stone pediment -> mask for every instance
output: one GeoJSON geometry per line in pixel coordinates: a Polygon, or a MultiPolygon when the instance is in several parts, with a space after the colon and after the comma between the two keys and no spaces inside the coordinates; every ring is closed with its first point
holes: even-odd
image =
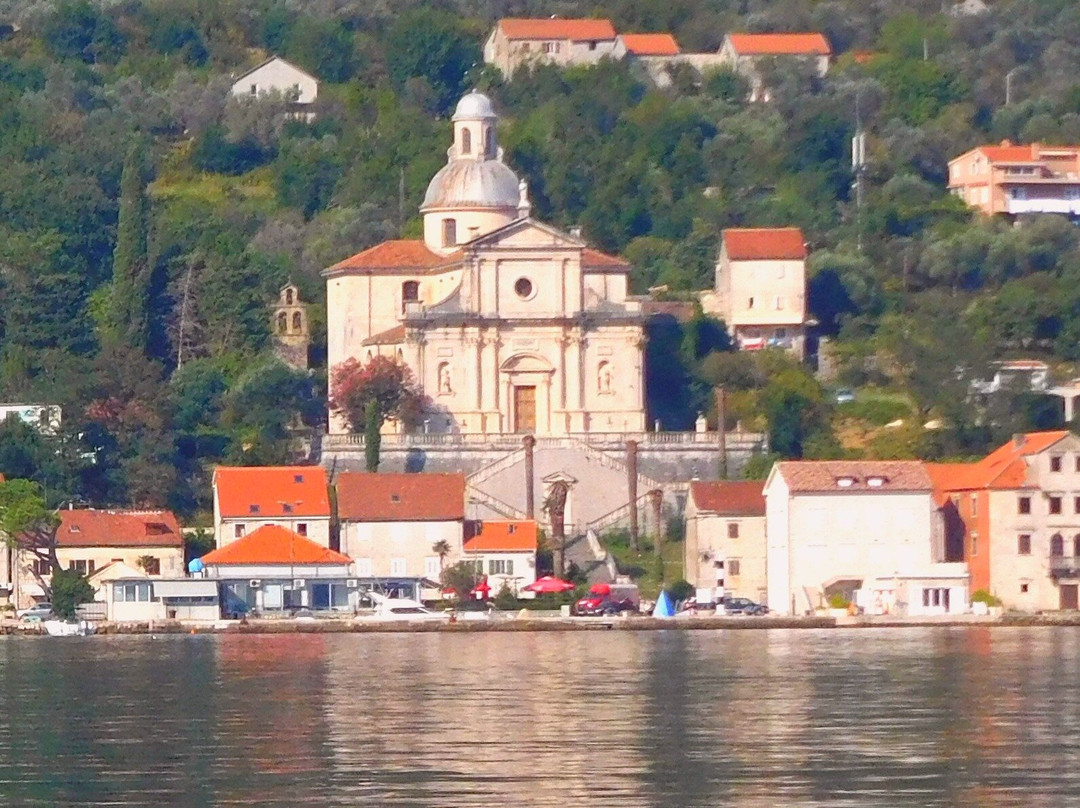
{"type": "Polygon", "coordinates": [[[470,241],[467,247],[480,249],[501,248],[535,248],[581,250],[586,246],[580,239],[549,225],[530,218],[516,220],[498,229],[470,241]]]}

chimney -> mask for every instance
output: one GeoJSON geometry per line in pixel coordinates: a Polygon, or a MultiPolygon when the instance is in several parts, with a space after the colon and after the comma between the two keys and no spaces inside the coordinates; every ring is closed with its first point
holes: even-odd
{"type": "Polygon", "coordinates": [[[581,240],[582,235],[582,228],[580,225],[576,225],[569,228],[569,233],[573,238],[581,240]]]}
{"type": "Polygon", "coordinates": [[[1026,436],[1022,433],[1017,433],[1013,435],[1013,444],[1015,449],[1021,449],[1025,444],[1026,440],[1026,436]]]}

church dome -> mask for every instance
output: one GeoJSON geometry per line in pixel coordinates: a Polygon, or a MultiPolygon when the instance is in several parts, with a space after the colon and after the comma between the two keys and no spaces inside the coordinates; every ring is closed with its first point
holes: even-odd
{"type": "Polygon", "coordinates": [[[519,180],[515,173],[499,160],[454,159],[437,172],[429,184],[421,210],[432,208],[517,208],[520,199],[519,180]]]}
{"type": "Polygon", "coordinates": [[[474,89],[461,98],[457,105],[452,120],[470,120],[494,118],[496,117],[491,100],[485,95],[474,89]]]}

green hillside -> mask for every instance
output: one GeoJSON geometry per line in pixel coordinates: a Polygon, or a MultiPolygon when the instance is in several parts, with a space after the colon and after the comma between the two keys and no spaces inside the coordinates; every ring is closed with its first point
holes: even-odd
{"type": "MultiPolygon", "coordinates": [[[[387,238],[418,234],[417,206],[450,141],[447,113],[467,87],[479,87],[496,100],[507,161],[529,181],[534,215],[560,226],[580,225],[590,242],[631,259],[635,292],[666,284],[670,296],[709,286],[721,227],[799,225],[812,245],[810,306],[837,362],[840,385],[884,391],[862,395],[904,402],[913,422],[939,418],[946,428],[848,439],[852,420],[873,426],[879,407],[838,410],[810,374],[778,357],[735,358],[707,320],[655,334],[649,351],[665,357],[652,414],[674,429],[710,405],[710,386],[722,382],[732,391],[731,414],[773,433],[775,449],[797,456],[872,450],[892,455],[950,456],[979,452],[1016,428],[1051,424],[1056,415],[1018,393],[977,414],[965,402],[969,381],[995,357],[1040,356],[1067,373],[1080,355],[1080,230],[1060,217],[1042,217],[1013,225],[976,218],[945,191],[947,159],[981,142],[1080,143],[1080,17],[1072,0],[988,0],[986,13],[953,17],[948,0],[612,0],[608,2],[197,0],[0,0],[0,401],[58,403],[64,407],[64,432],[53,441],[10,423],[0,426],[0,473],[39,479],[55,501],[168,505],[188,514],[205,507],[210,464],[279,462],[290,457],[292,424],[317,424],[324,411],[326,367],[307,376],[274,363],[268,351],[268,304],[290,277],[313,304],[323,301],[322,267],[387,238]],[[505,78],[482,65],[480,47],[497,16],[609,15],[621,31],[672,31],[686,51],[716,49],[728,31],[821,30],[839,56],[824,80],[782,60],[769,67],[772,103],[748,104],[744,82],[733,74],[675,74],[672,89],[657,91],[623,63],[505,78]],[[229,102],[229,77],[277,52],[320,77],[319,117],[311,124],[285,120],[282,101],[229,102]],[[849,154],[857,118],[867,133],[869,158],[862,209],[856,208],[849,154]]],[[[324,353],[325,325],[315,336],[315,358],[324,353]]]]}

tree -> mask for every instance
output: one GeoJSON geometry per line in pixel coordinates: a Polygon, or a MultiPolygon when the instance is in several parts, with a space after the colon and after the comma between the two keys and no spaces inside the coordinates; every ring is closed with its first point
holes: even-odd
{"type": "Polygon", "coordinates": [[[449,542],[445,540],[439,540],[432,545],[432,551],[438,555],[440,564],[440,571],[443,569],[446,557],[450,554],[451,550],[449,542]]]}
{"type": "Polygon", "coordinates": [[[40,484],[22,479],[0,482],[0,537],[8,549],[9,559],[16,558],[21,554],[28,554],[34,562],[31,566],[32,573],[46,595],[47,599],[51,597],[51,587],[46,577],[60,569],[56,548],[56,534],[60,521],[56,513],[48,508],[40,484]]]}
{"type": "Polygon", "coordinates": [[[108,330],[111,337],[125,343],[134,349],[145,352],[149,335],[148,312],[150,288],[150,263],[148,247],[150,208],[146,192],[148,180],[145,151],[141,141],[136,141],[129,149],[125,160],[121,181],[121,193],[116,246],[114,251],[113,278],[109,302],[108,330]]]}
{"type": "Polygon", "coordinates": [[[377,472],[380,461],[381,439],[381,420],[378,402],[373,398],[368,400],[365,406],[365,457],[366,471],[370,473],[377,472]]]}
{"type": "Polygon", "coordinates": [[[399,88],[404,88],[410,79],[423,79],[434,93],[437,113],[446,113],[463,93],[466,74],[481,60],[481,53],[475,39],[465,32],[459,18],[449,12],[438,9],[415,7],[398,15],[387,34],[387,66],[390,77],[399,88]]]}
{"type": "Polygon", "coordinates": [[[54,611],[58,616],[64,619],[70,619],[76,616],[77,607],[81,604],[93,601],[95,593],[88,581],[86,576],[73,568],[54,570],[51,579],[51,591],[49,595],[54,611]]]}
{"type": "Polygon", "coordinates": [[[442,570],[440,576],[440,582],[445,589],[450,589],[462,600],[467,600],[482,577],[481,571],[476,563],[469,561],[460,561],[442,570]]]}
{"type": "MultiPolygon", "coordinates": [[[[555,575],[561,577],[565,570],[565,551],[566,547],[565,526],[565,508],[570,486],[564,481],[558,480],[553,483],[543,506],[549,517],[552,527],[552,538],[554,547],[555,565],[555,575]]],[[[636,507],[636,503],[631,503],[631,507],[636,507]]]]}
{"type": "Polygon", "coordinates": [[[379,354],[361,365],[354,357],[336,365],[331,371],[330,398],[331,410],[345,417],[353,433],[366,426],[368,402],[373,400],[376,404],[380,428],[385,419],[392,418],[409,427],[416,422],[423,407],[424,397],[409,368],[401,362],[379,354]]]}

